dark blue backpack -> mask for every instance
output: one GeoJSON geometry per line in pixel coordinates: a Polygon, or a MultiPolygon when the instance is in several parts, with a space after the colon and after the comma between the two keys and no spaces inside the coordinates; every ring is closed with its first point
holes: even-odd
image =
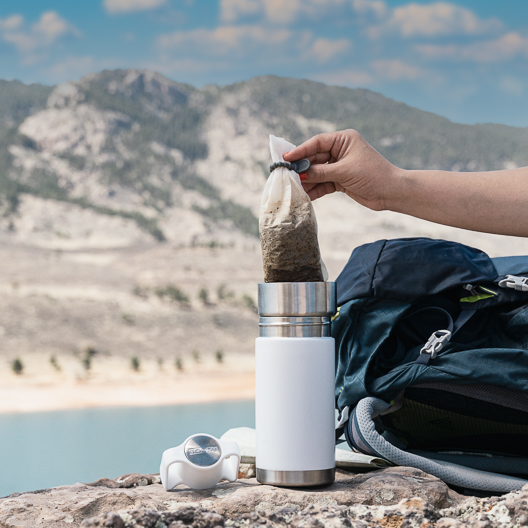
{"type": "Polygon", "coordinates": [[[418,238],[379,241],[356,248],[337,281],[338,311],[332,323],[332,334],[336,341],[336,401],[347,442],[356,450],[384,458],[396,464],[418,467],[457,487],[503,492],[522,487],[528,474],[528,277],[528,256],[491,259],[480,250],[449,241],[418,238]]]}

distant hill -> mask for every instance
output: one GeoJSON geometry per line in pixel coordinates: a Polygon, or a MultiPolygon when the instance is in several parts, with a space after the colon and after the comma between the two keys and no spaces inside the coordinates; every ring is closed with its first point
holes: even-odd
{"type": "MultiPolygon", "coordinates": [[[[528,130],[494,124],[462,125],[387,98],[370,90],[335,87],[311,81],[266,76],[224,87],[210,86],[200,89],[174,82],[155,72],[139,70],[117,70],[91,74],[76,82],[65,83],[53,88],[0,80],[0,199],[3,218],[0,229],[16,231],[26,212],[20,205],[25,196],[43,201],[70,204],[73,209],[121,219],[127,225],[133,224],[159,241],[170,240],[182,245],[238,244],[258,236],[257,219],[259,202],[269,163],[267,137],[270,132],[298,143],[319,132],[354,127],[390,161],[404,168],[437,168],[449,170],[486,170],[528,165],[528,130]]],[[[52,233],[63,233],[55,227],[52,233]]]]}

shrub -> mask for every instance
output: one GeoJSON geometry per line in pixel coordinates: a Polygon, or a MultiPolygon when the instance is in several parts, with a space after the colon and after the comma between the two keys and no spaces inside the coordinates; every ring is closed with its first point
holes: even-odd
{"type": "Polygon", "coordinates": [[[169,300],[174,302],[178,302],[182,304],[189,304],[189,297],[181,290],[177,287],[169,284],[163,287],[159,287],[154,290],[154,293],[161,299],[167,298],[169,300]]]}
{"type": "Polygon", "coordinates": [[[215,354],[216,360],[219,363],[223,363],[224,358],[224,354],[222,350],[220,349],[218,349],[215,354]]]}
{"type": "Polygon", "coordinates": [[[200,355],[199,351],[195,349],[192,353],[192,356],[195,362],[198,363],[200,362],[200,355]]]}
{"type": "Polygon", "coordinates": [[[209,297],[208,290],[205,288],[201,288],[198,294],[198,297],[201,302],[206,305],[210,304],[209,303],[209,297]]]}
{"type": "Polygon", "coordinates": [[[145,286],[138,285],[134,285],[134,286],[132,290],[132,294],[136,296],[144,299],[148,298],[149,292],[149,288],[145,286]]]}
{"type": "Polygon", "coordinates": [[[51,355],[50,358],[50,363],[56,371],[61,371],[61,368],[59,364],[55,355],[51,355]]]}
{"type": "Polygon", "coordinates": [[[127,313],[123,313],[122,316],[123,321],[127,324],[129,325],[133,325],[135,323],[134,319],[131,315],[127,313]]]}
{"type": "Polygon", "coordinates": [[[92,358],[97,354],[97,350],[95,348],[91,347],[87,347],[81,360],[81,362],[86,371],[90,371],[92,364],[92,358]]]}
{"type": "Polygon", "coordinates": [[[12,363],[12,368],[13,372],[17,375],[21,375],[23,371],[24,367],[22,361],[18,358],[16,358],[12,363]]]}
{"type": "Polygon", "coordinates": [[[132,370],[137,371],[135,372],[139,371],[140,367],[140,361],[138,357],[137,356],[133,356],[131,359],[131,366],[132,370]]]}
{"type": "Polygon", "coordinates": [[[254,300],[250,295],[244,294],[241,299],[243,305],[248,308],[252,311],[256,313],[258,313],[258,308],[254,300]]]}
{"type": "Polygon", "coordinates": [[[183,362],[181,358],[180,357],[176,357],[175,362],[175,367],[178,371],[182,371],[183,369],[183,362]]]}
{"type": "Polygon", "coordinates": [[[227,285],[225,284],[226,283],[222,284],[218,287],[217,292],[218,299],[223,300],[232,299],[234,296],[234,292],[230,290],[227,289],[227,285]]]}

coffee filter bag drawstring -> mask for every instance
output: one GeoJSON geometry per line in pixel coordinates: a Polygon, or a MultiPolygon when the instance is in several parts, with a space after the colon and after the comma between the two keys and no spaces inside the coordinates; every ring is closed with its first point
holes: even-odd
{"type": "MultiPolygon", "coordinates": [[[[325,266],[321,259],[317,235],[317,224],[314,210],[310,199],[302,187],[299,176],[295,171],[279,166],[271,174],[266,183],[261,202],[259,226],[263,258],[265,282],[323,282],[328,278],[325,266]]],[[[294,149],[294,145],[283,139],[270,135],[270,150],[273,163],[282,162],[284,154],[294,149]]]]}

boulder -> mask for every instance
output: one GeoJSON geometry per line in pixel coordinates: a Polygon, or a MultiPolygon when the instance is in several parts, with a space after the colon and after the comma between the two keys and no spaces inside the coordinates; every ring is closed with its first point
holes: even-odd
{"type": "Polygon", "coordinates": [[[528,526],[528,488],[499,497],[478,498],[461,496],[437,478],[413,468],[396,467],[364,472],[337,469],[335,484],[326,487],[297,489],[261,485],[253,478],[244,478],[232,483],[223,482],[208,490],[192,490],[182,485],[169,492],[163,489],[158,475],[128,475],[115,479],[104,478],[89,484],[78,484],[24,493],[16,493],[0,500],[0,528],[60,528],[76,526],[87,528],[182,528],[189,526],[200,528],[212,528],[224,526],[245,527],[337,528],[344,527],[442,528],[468,526],[472,528],[488,528],[514,526],[528,526]]]}

